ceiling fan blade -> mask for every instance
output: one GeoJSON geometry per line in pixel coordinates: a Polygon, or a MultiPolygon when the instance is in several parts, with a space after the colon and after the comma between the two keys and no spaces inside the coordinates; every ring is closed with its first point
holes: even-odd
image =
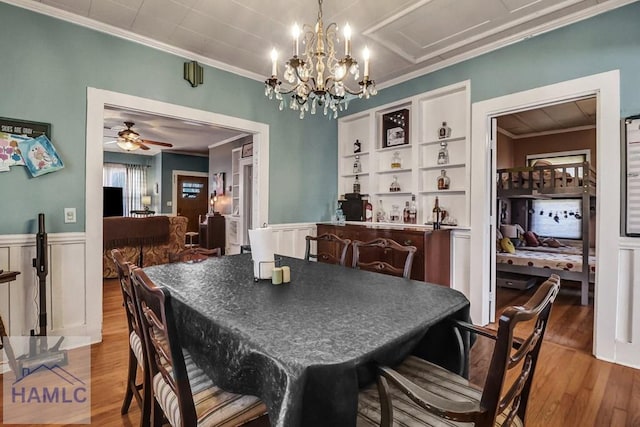
{"type": "Polygon", "coordinates": [[[150,147],[149,147],[145,145],[141,142],[137,142],[136,144],[143,150],[150,150],[150,147]]]}
{"type": "Polygon", "coordinates": [[[145,139],[140,141],[146,144],[148,144],[157,145],[170,148],[174,146],[173,145],[169,143],[154,141],[145,139]]]}

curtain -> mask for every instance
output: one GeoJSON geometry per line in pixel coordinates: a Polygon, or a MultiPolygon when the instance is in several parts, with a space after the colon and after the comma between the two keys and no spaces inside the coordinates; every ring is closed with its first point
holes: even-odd
{"type": "Polygon", "coordinates": [[[123,199],[124,215],[129,217],[131,210],[142,210],[143,208],[141,197],[147,194],[147,187],[146,172],[147,166],[130,164],[105,163],[103,167],[103,186],[119,187],[123,188],[123,199]]]}

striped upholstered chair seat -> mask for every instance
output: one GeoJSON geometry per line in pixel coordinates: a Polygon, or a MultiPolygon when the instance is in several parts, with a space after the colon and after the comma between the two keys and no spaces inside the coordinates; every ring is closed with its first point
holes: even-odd
{"type": "MultiPolygon", "coordinates": [[[[472,426],[481,427],[493,427],[498,426],[521,427],[525,418],[527,405],[538,357],[552,306],[560,287],[560,278],[554,274],[539,286],[534,295],[523,305],[508,307],[501,313],[497,332],[486,328],[459,321],[453,321],[457,331],[466,330],[496,341],[483,389],[476,388],[464,378],[412,355],[395,368],[379,366],[377,386],[371,386],[360,393],[359,402],[358,426],[472,426]],[[517,326],[518,336],[513,335],[517,326]]],[[[469,364],[464,359],[463,366],[469,364]]]]}
{"type": "Polygon", "coordinates": [[[211,426],[223,427],[240,426],[266,415],[267,407],[258,397],[229,393],[216,386],[204,372],[196,366],[190,355],[181,348],[171,302],[171,294],[167,289],[156,286],[141,269],[132,269],[131,274],[132,283],[139,306],[140,317],[151,379],[154,401],[152,417],[154,427],[162,425],[163,417],[174,427],[211,426]]]}
{"type": "MultiPolygon", "coordinates": [[[[394,369],[409,380],[420,387],[446,399],[465,401],[478,406],[482,395],[482,390],[470,383],[465,379],[446,370],[436,365],[411,355],[400,365],[394,369]]],[[[391,394],[393,405],[393,426],[399,427],[446,426],[467,426],[471,427],[475,424],[445,420],[428,412],[396,388],[391,387],[391,394]]],[[[376,385],[372,384],[359,394],[357,427],[380,427],[381,415],[380,398],[376,385]]],[[[500,414],[495,423],[496,427],[501,426],[505,418],[505,414],[500,414]]],[[[517,416],[512,424],[513,427],[523,427],[522,422],[517,416]]]]}
{"type": "MultiPolygon", "coordinates": [[[[197,426],[231,427],[244,424],[265,414],[267,409],[264,403],[257,397],[249,395],[241,395],[227,392],[214,385],[210,378],[199,368],[195,364],[187,352],[183,351],[185,363],[193,397],[197,418],[197,426]]],[[[153,377],[153,388],[155,396],[170,424],[175,427],[182,426],[177,395],[173,391],[169,385],[164,380],[160,372],[153,377]]],[[[171,365],[166,365],[168,372],[172,373],[171,365]]]]}

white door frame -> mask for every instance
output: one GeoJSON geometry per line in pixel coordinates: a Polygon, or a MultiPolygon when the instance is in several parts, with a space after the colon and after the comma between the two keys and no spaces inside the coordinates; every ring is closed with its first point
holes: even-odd
{"type": "MultiPolygon", "coordinates": [[[[491,265],[490,254],[486,250],[491,228],[489,217],[490,205],[491,166],[489,162],[489,125],[491,117],[507,114],[515,111],[531,109],[541,105],[557,103],[563,100],[592,95],[597,96],[597,114],[596,147],[597,155],[596,250],[597,262],[594,301],[595,318],[593,351],[596,357],[615,361],[616,343],[615,338],[618,289],[618,264],[619,258],[621,166],[620,133],[620,74],[618,70],[608,72],[550,85],[475,103],[472,107],[472,157],[471,200],[472,212],[470,249],[472,254],[470,266],[470,277],[478,280],[470,285],[471,315],[475,322],[485,324],[489,322],[489,281],[491,265]]],[[[495,252],[495,241],[491,241],[491,248],[495,252]]]]}
{"type": "Polygon", "coordinates": [[[86,275],[86,296],[85,307],[87,315],[87,333],[91,335],[92,342],[101,341],[102,331],[102,260],[103,246],[102,211],[103,213],[102,183],[103,146],[102,148],[104,106],[117,107],[153,113],[170,117],[186,119],[225,127],[247,133],[253,134],[254,187],[253,198],[253,226],[268,222],[269,194],[269,125],[248,120],[150,99],[105,90],[87,87],[86,154],[85,222],[86,246],[85,253],[86,275]]]}
{"type": "MultiPolygon", "coordinates": [[[[201,172],[197,172],[181,170],[172,170],[172,208],[172,215],[177,215],[177,209],[178,185],[177,187],[178,176],[189,176],[204,177],[208,178],[208,185],[210,185],[209,173],[201,172]]],[[[207,213],[209,208],[209,194],[206,195],[207,201],[207,213]]],[[[211,188],[208,192],[212,193],[211,188]]]]}

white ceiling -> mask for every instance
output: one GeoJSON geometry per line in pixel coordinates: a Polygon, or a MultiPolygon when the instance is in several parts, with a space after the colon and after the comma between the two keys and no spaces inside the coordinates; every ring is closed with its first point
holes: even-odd
{"type": "MultiPolygon", "coordinates": [[[[389,86],[515,42],[638,0],[323,0],[324,23],[336,22],[341,27],[348,21],[353,31],[353,55],[362,63],[360,51],[366,44],[371,52],[371,75],[380,87],[389,86]]],[[[275,46],[280,52],[280,61],[284,63],[292,48],[290,29],[293,22],[313,24],[317,17],[317,0],[8,0],[0,0],[125,38],[262,81],[270,72],[269,51],[275,46]]],[[[133,121],[142,138],[173,143],[176,150],[189,151],[198,143],[200,150],[210,144],[233,136],[226,130],[214,128],[201,132],[203,126],[194,126],[180,121],[124,112],[111,111],[105,118],[105,128],[112,128],[127,120],[133,121]]],[[[139,150],[135,153],[154,154],[156,149],[145,152],[139,150]]],[[[342,40],[336,49],[342,53],[342,40]]]]}

